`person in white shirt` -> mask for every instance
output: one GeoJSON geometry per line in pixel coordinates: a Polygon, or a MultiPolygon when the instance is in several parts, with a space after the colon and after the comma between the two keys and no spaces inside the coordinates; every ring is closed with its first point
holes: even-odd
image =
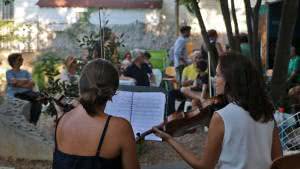
{"type": "Polygon", "coordinates": [[[201,158],[197,156],[180,144],[175,141],[170,135],[155,127],[153,129],[155,134],[160,137],[174,148],[185,161],[194,169],[212,169],[216,168],[223,169],[268,169],[273,160],[282,156],[282,152],[277,128],[273,116],[274,112],[274,108],[270,100],[267,95],[266,88],[262,75],[259,72],[257,67],[247,58],[238,53],[230,52],[220,57],[219,63],[216,70],[216,91],[217,95],[224,95],[230,103],[222,109],[216,111],[213,115],[209,126],[207,142],[201,158]]]}

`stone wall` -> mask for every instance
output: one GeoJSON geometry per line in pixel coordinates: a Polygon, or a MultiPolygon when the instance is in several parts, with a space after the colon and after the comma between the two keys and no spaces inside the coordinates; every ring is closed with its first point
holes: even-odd
{"type": "Polygon", "coordinates": [[[52,160],[53,144],[53,140],[37,127],[30,124],[26,118],[28,118],[30,109],[30,104],[26,101],[16,99],[6,98],[4,102],[0,106],[0,156],[3,158],[24,159],[31,160],[52,160]]]}

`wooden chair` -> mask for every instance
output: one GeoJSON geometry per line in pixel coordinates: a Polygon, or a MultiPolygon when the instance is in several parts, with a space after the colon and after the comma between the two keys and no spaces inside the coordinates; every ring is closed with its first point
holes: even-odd
{"type": "Polygon", "coordinates": [[[279,158],[274,161],[273,162],[270,168],[271,169],[300,169],[300,153],[296,154],[286,156],[279,158]]]}

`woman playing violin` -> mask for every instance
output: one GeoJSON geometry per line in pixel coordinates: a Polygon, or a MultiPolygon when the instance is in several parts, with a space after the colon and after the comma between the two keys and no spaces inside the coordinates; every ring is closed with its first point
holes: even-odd
{"type": "Polygon", "coordinates": [[[247,58],[238,53],[231,52],[225,53],[223,57],[220,57],[219,63],[216,70],[216,93],[225,95],[230,104],[214,113],[210,123],[208,134],[207,143],[200,159],[194,154],[175,141],[170,135],[162,131],[157,128],[153,128],[155,134],[160,137],[174,148],[185,161],[192,167],[196,169],[212,169],[216,168],[225,169],[264,169],[269,168],[273,159],[280,157],[282,153],[279,139],[278,130],[274,121],[273,116],[274,111],[273,106],[268,97],[262,75],[259,72],[255,65],[247,58]]]}

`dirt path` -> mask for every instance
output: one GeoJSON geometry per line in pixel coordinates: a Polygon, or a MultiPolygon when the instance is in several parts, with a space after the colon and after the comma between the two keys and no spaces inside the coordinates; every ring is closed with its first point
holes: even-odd
{"type": "MultiPolygon", "coordinates": [[[[139,158],[142,168],[147,169],[156,168],[159,166],[169,166],[171,167],[178,163],[182,165],[181,158],[177,154],[170,146],[165,143],[161,142],[145,142],[142,146],[142,150],[139,158]]],[[[20,160],[6,159],[0,158],[0,167],[4,166],[7,167],[13,167],[16,169],[51,169],[51,161],[34,161],[20,160]]],[[[199,155],[201,153],[205,138],[206,138],[206,133],[202,129],[198,129],[196,133],[186,135],[177,139],[180,143],[184,144],[187,148],[199,155]]],[[[186,166],[184,163],[182,166],[186,166]]]]}

